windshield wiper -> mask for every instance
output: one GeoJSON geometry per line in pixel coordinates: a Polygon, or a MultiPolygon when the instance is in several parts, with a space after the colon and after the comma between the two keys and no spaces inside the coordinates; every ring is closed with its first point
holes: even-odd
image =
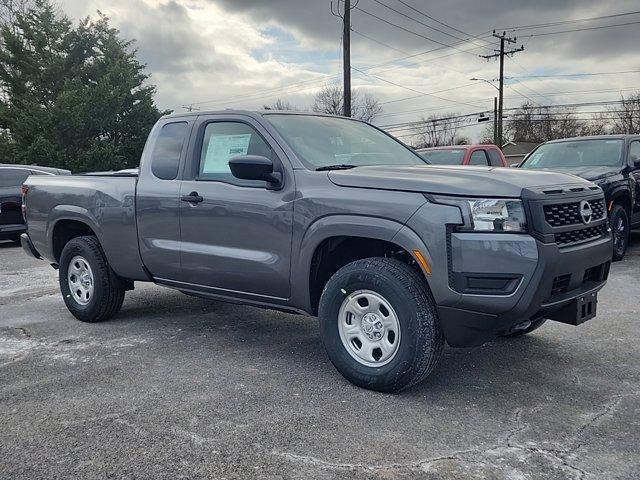
{"type": "Polygon", "coordinates": [[[356,165],[344,164],[334,164],[336,165],[332,165],[324,166],[316,168],[316,171],[341,170],[344,170],[354,168],[358,166],[356,165]]]}

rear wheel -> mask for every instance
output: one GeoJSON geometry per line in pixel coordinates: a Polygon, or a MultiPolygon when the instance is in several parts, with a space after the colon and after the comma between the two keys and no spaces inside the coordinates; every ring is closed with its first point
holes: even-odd
{"type": "Polygon", "coordinates": [[[613,260],[616,261],[622,260],[626,252],[629,240],[629,234],[630,232],[628,215],[623,207],[619,205],[614,205],[609,215],[613,239],[613,260]]]}
{"type": "Polygon", "coordinates": [[[387,258],[369,258],[350,263],[333,275],[325,287],[320,301],[319,314],[321,336],[330,360],[342,375],[357,386],[384,392],[400,391],[421,381],[433,371],[443,352],[444,338],[439,322],[436,307],[424,277],[408,265],[396,260],[387,258]]]}
{"type": "Polygon", "coordinates": [[[119,311],[123,303],[125,292],[125,286],[109,266],[100,244],[95,236],[84,236],[72,239],[65,246],[60,257],[59,282],[64,301],[70,312],[78,319],[85,322],[100,322],[108,319],[119,311]]]}

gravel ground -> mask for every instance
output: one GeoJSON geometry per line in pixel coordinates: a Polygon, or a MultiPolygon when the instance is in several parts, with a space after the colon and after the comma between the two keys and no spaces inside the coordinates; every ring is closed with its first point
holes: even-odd
{"type": "Polygon", "coordinates": [[[447,349],[440,367],[422,384],[399,395],[378,394],[351,386],[334,370],[320,345],[316,319],[192,298],[154,285],[139,285],[127,295],[122,312],[112,321],[96,325],[79,323],[67,311],[57,289],[57,273],[43,262],[28,258],[19,248],[0,244],[0,479],[72,478],[332,478],[599,479],[636,479],[640,470],[640,234],[635,234],[629,257],[613,266],[610,281],[600,295],[598,317],[577,328],[551,321],[528,337],[495,341],[475,349],[447,349]]]}

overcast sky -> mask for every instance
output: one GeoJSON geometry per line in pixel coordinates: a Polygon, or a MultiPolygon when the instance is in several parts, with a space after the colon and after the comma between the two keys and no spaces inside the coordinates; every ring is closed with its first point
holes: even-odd
{"type": "MultiPolygon", "coordinates": [[[[314,92],[325,83],[341,82],[341,20],[331,15],[329,0],[63,0],[59,3],[66,14],[75,19],[95,15],[98,10],[108,15],[125,38],[135,38],[139,54],[158,88],[157,101],[160,107],[183,111],[182,105],[195,103],[200,109],[259,108],[280,98],[304,108],[312,103],[314,92]]],[[[361,0],[352,14],[352,60],[354,86],[377,96],[383,104],[383,112],[375,122],[381,125],[416,120],[424,115],[475,112],[492,108],[495,89],[486,83],[469,81],[473,77],[494,80],[498,74],[498,62],[482,60],[478,55],[493,53],[495,43],[489,33],[495,28],[500,30],[523,26],[640,11],[640,0],[458,0],[438,1],[416,0],[361,0]]],[[[526,50],[506,61],[506,76],[513,77],[505,91],[505,107],[514,107],[529,99],[545,105],[611,100],[640,87],[640,73],[587,76],[534,78],[530,76],[640,70],[640,22],[640,13],[587,22],[577,22],[511,31],[526,50]],[[591,30],[551,35],[547,33],[587,28],[591,30]],[[631,25],[597,29],[593,27],[624,23],[631,25]]],[[[481,125],[465,129],[464,133],[475,140],[480,133],[481,125]]],[[[584,107],[587,112],[598,107],[584,107]]]]}

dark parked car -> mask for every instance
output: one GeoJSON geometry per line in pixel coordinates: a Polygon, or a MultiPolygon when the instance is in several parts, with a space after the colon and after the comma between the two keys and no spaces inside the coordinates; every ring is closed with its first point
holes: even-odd
{"type": "Polygon", "coordinates": [[[418,154],[433,165],[463,165],[508,167],[509,165],[501,151],[496,145],[481,144],[479,145],[470,145],[450,146],[434,147],[417,150],[418,154]]]}
{"type": "MultiPolygon", "coordinates": [[[[640,135],[608,135],[602,136],[581,137],[550,141],[541,145],[531,152],[521,163],[520,168],[527,169],[542,169],[573,174],[594,182],[604,190],[611,227],[613,231],[613,258],[618,261],[623,258],[627,248],[631,229],[640,227],[640,135]]],[[[581,212],[570,212],[575,216],[581,212]]]]}
{"type": "Polygon", "coordinates": [[[19,244],[20,242],[20,234],[25,231],[25,227],[21,209],[21,189],[22,185],[30,175],[57,175],[64,174],[69,175],[70,171],[53,168],[44,167],[6,164],[0,164],[0,240],[12,240],[19,244]]]}

